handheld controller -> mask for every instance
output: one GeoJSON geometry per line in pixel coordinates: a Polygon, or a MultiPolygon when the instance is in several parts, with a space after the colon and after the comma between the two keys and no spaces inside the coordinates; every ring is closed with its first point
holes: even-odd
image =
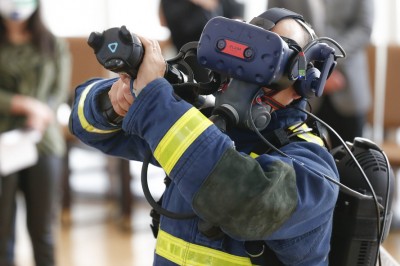
{"type": "Polygon", "coordinates": [[[144,50],[138,37],[127,30],[125,26],[118,28],[112,28],[107,30],[102,33],[96,32],[91,33],[88,39],[89,46],[93,48],[99,63],[109,70],[116,73],[125,73],[134,78],[136,78],[137,72],[143,58],[144,50]]]}
{"type": "MultiPolygon", "coordinates": [[[[99,63],[109,70],[116,73],[123,73],[127,74],[133,78],[137,76],[138,69],[143,58],[144,50],[138,37],[130,33],[124,25],[120,28],[112,28],[102,32],[92,32],[87,41],[90,47],[93,48],[94,52],[99,63]]],[[[120,124],[122,121],[122,117],[115,113],[107,93],[103,93],[99,97],[100,106],[103,108],[103,112],[108,121],[112,122],[114,124],[120,124]]]]}
{"type": "MultiPolygon", "coordinates": [[[[128,74],[132,79],[136,78],[139,67],[143,59],[144,49],[138,37],[127,29],[125,25],[118,28],[117,27],[108,29],[102,32],[92,32],[87,41],[90,47],[93,48],[94,52],[99,63],[109,70],[115,73],[121,73],[128,74]]],[[[112,106],[107,93],[104,93],[99,96],[100,105],[106,118],[113,124],[120,124],[123,118],[116,114],[112,106]]],[[[189,79],[186,75],[171,65],[166,63],[166,71],[164,77],[172,84],[181,84],[185,82],[189,79]]]]}

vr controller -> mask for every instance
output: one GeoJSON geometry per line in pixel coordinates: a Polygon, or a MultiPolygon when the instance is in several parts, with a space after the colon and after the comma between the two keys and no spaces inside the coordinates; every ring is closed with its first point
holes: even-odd
{"type": "Polygon", "coordinates": [[[143,58],[144,52],[142,45],[138,37],[127,30],[125,26],[120,27],[122,28],[112,28],[101,33],[97,32],[92,32],[89,37],[88,43],[93,49],[96,55],[96,57],[99,63],[109,70],[118,73],[125,73],[134,78],[136,78],[137,72],[143,58]],[[127,45],[130,49],[124,49],[127,45]]]}
{"type": "MultiPolygon", "coordinates": [[[[127,74],[134,79],[137,75],[138,69],[142,61],[144,53],[143,47],[138,37],[127,29],[125,25],[119,28],[110,28],[102,33],[96,32],[91,33],[88,39],[88,43],[93,49],[99,63],[109,70],[116,73],[123,73],[127,74]]],[[[170,64],[167,65],[165,76],[172,84],[180,84],[190,80],[186,75],[174,67],[170,64]]]]}
{"type": "MultiPolygon", "coordinates": [[[[88,39],[88,43],[91,48],[93,48],[97,61],[107,69],[115,73],[121,73],[128,74],[132,79],[136,78],[138,70],[144,55],[144,50],[139,38],[134,34],[133,34],[124,26],[117,28],[111,28],[101,32],[92,32],[88,39]]],[[[116,114],[106,92],[99,96],[100,105],[103,109],[103,113],[109,121],[115,124],[120,124],[123,118],[116,114]]],[[[192,79],[174,67],[170,64],[167,64],[167,68],[164,77],[172,84],[182,84],[192,79]]]]}

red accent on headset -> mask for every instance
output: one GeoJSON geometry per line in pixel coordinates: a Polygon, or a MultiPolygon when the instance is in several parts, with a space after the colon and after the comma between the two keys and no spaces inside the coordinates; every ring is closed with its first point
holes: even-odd
{"type": "Polygon", "coordinates": [[[244,52],[248,47],[248,46],[232,41],[229,40],[225,40],[226,44],[225,48],[222,50],[220,51],[222,52],[239,58],[244,59],[244,52]]]}
{"type": "Polygon", "coordinates": [[[278,92],[277,90],[273,90],[268,93],[269,94],[263,94],[265,95],[261,96],[261,101],[265,103],[266,104],[270,105],[274,110],[277,110],[285,108],[286,107],[271,97],[274,95],[278,92]]]}
{"type": "Polygon", "coordinates": [[[263,102],[269,105],[275,110],[277,110],[285,108],[285,106],[278,102],[274,99],[267,96],[263,96],[262,99],[263,102]]]}

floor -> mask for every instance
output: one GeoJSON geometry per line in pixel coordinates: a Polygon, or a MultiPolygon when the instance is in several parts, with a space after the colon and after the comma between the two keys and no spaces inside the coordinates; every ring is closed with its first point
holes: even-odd
{"type": "MultiPolygon", "coordinates": [[[[134,194],[134,202],[132,215],[130,220],[121,220],[116,202],[108,196],[112,183],[99,165],[107,162],[103,155],[92,151],[75,151],[73,162],[74,171],[71,180],[74,193],[74,204],[69,217],[60,217],[60,223],[57,227],[57,256],[58,266],[115,266],[144,266],[151,265],[155,241],[150,229],[151,219],[149,215],[150,208],[141,191],[139,178],[140,164],[131,163],[132,175],[133,175],[132,190],[134,194]],[[85,167],[80,163],[85,159],[85,167]]],[[[24,211],[22,199],[19,199],[19,208],[17,219],[17,243],[16,250],[17,266],[34,266],[32,259],[32,253],[24,222],[24,211]]],[[[400,228],[391,231],[383,246],[395,260],[400,262],[400,228]]],[[[162,180],[163,172],[156,168],[149,168],[149,185],[154,196],[160,195],[163,188],[162,180]]]]}

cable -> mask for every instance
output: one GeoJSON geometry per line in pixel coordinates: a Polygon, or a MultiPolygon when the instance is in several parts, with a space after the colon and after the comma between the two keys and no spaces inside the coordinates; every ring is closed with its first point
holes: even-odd
{"type": "Polygon", "coordinates": [[[346,57],[346,53],[344,49],[343,49],[339,43],[332,39],[328,37],[319,37],[309,42],[303,49],[304,53],[310,49],[313,45],[322,41],[328,42],[332,44],[338,48],[340,50],[341,54],[342,55],[335,55],[336,58],[344,58],[346,57]]]}
{"type": "Polygon", "coordinates": [[[196,213],[178,213],[172,212],[164,208],[157,203],[152,196],[148,186],[147,177],[148,166],[152,155],[152,153],[150,149],[145,155],[142,166],[141,175],[142,190],[143,190],[145,197],[148,202],[154,209],[154,210],[160,214],[172,219],[176,219],[180,220],[185,219],[191,219],[196,217],[196,213]]]}
{"type": "MultiPolygon", "coordinates": [[[[379,204],[376,194],[369,180],[364,171],[355,157],[348,147],[345,142],[336,131],[325,122],[313,114],[304,109],[294,106],[287,106],[293,108],[305,113],[318,121],[328,128],[339,140],[343,145],[343,146],[356,165],[368,186],[372,195],[376,210],[377,226],[377,240],[378,240],[376,257],[375,266],[379,257],[379,265],[381,265],[380,256],[380,242],[383,237],[383,227],[381,227],[380,216],[380,208],[384,208],[385,212],[384,221],[386,220],[387,208],[387,200],[385,208],[379,204]]],[[[354,195],[359,196],[365,197],[366,196],[344,185],[325,174],[313,168],[307,166],[307,165],[283,152],[276,147],[265,138],[259,131],[255,125],[252,117],[251,108],[251,104],[250,106],[249,112],[250,116],[250,121],[252,129],[260,138],[264,142],[273,150],[279,154],[290,159],[294,162],[309,170],[310,171],[322,176],[333,183],[337,185],[341,188],[354,195]]],[[[390,186],[389,181],[390,177],[388,177],[388,187],[390,186]]],[[[256,93],[252,102],[253,102],[257,96],[256,93]]],[[[382,150],[381,153],[384,154],[382,150]]],[[[388,168],[388,161],[387,166],[388,168]]],[[[388,198],[388,192],[387,195],[388,198]]]]}
{"type": "MultiPolygon", "coordinates": [[[[304,163],[298,160],[283,152],[276,147],[271,143],[259,132],[255,126],[253,119],[252,118],[250,119],[253,131],[272,149],[279,154],[284,157],[288,158],[311,171],[312,171],[317,174],[323,176],[328,180],[337,185],[348,193],[357,197],[360,198],[369,199],[374,197],[372,196],[367,196],[356,191],[337,181],[333,178],[312,168],[307,167],[304,163]]],[[[354,160],[356,160],[355,157],[354,160]]]]}
{"type": "MultiPolygon", "coordinates": [[[[379,257],[379,265],[381,265],[380,256],[380,252],[379,247],[380,249],[381,240],[383,237],[383,231],[382,231],[384,227],[381,227],[380,217],[380,208],[384,208],[379,203],[376,195],[371,183],[370,182],[364,171],[357,160],[344,141],[335,130],[322,120],[313,114],[303,109],[293,106],[291,107],[303,112],[312,117],[321,123],[329,129],[339,140],[343,145],[343,146],[356,165],[368,186],[372,195],[375,205],[376,209],[377,227],[377,240],[378,240],[376,257],[375,266],[379,257]]],[[[386,219],[388,204],[388,198],[390,186],[389,165],[388,160],[386,156],[382,150],[379,151],[384,155],[386,161],[386,165],[388,170],[387,194],[386,195],[387,199],[384,207],[385,213],[383,218],[384,222],[386,219]]]]}
{"type": "Polygon", "coordinates": [[[328,128],[331,132],[335,134],[335,135],[343,145],[345,149],[354,161],[360,171],[370,190],[376,203],[379,204],[375,193],[371,183],[370,182],[364,171],[358,162],[358,161],[348,147],[345,142],[336,131],[325,122],[313,114],[309,112],[306,110],[293,106],[292,108],[302,111],[307,114],[309,115],[328,128]]]}
{"type": "MultiPolygon", "coordinates": [[[[387,175],[387,185],[386,190],[385,209],[383,219],[381,235],[379,241],[378,246],[377,257],[379,254],[379,259],[381,260],[380,254],[379,247],[382,242],[383,242],[384,234],[386,232],[382,231],[386,228],[386,220],[388,212],[389,198],[390,188],[391,190],[390,181],[390,170],[389,172],[390,166],[389,160],[386,154],[382,151],[381,152],[385,159],[386,166],[388,170],[387,175]]],[[[381,266],[381,261],[379,262],[381,266]]]]}

